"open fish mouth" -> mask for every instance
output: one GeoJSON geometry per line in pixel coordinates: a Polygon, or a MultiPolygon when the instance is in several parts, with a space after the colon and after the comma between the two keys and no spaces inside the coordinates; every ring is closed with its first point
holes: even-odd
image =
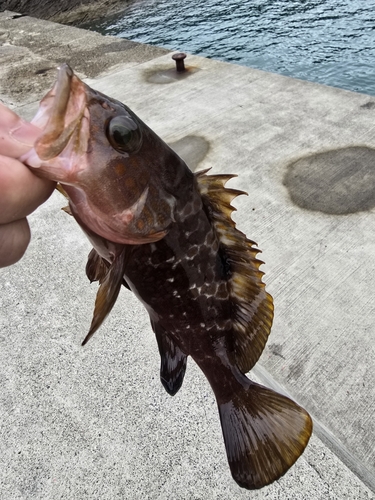
{"type": "MultiPolygon", "coordinates": [[[[73,134],[81,129],[81,122],[86,110],[86,97],[85,84],[76,77],[68,64],[64,63],[59,68],[57,80],[54,86],[42,100],[38,112],[31,122],[43,130],[41,135],[34,144],[34,148],[39,158],[43,161],[51,160],[61,154],[68,144],[71,139],[73,134]]],[[[84,143],[88,143],[85,139],[84,143]]]]}
{"type": "Polygon", "coordinates": [[[21,156],[20,160],[29,166],[38,176],[66,184],[74,184],[77,172],[86,167],[85,156],[88,149],[90,114],[87,105],[87,95],[89,87],[76,76],[68,64],[64,63],[58,69],[58,74],[56,82],[52,88],[43,98],[40,102],[39,109],[30,123],[40,129],[41,133],[34,143],[34,147],[27,153],[21,156]]]}

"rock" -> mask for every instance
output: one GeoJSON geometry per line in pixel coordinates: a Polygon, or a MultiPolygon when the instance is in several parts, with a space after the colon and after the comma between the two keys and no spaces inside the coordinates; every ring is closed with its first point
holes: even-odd
{"type": "Polygon", "coordinates": [[[0,11],[8,10],[30,16],[66,24],[76,24],[91,20],[124,10],[127,4],[127,0],[58,0],[45,0],[42,2],[39,0],[4,0],[1,4],[0,11]]]}

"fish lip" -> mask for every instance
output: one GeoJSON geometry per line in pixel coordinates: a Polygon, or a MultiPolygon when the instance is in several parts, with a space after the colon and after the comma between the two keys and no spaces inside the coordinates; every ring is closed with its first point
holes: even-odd
{"type": "Polygon", "coordinates": [[[58,69],[57,81],[55,98],[51,112],[51,119],[59,120],[57,122],[63,126],[63,120],[60,118],[65,115],[70,96],[71,84],[73,76],[73,71],[67,63],[63,63],[58,69]]]}
{"type": "Polygon", "coordinates": [[[83,111],[80,106],[76,115],[67,125],[66,120],[72,93],[74,72],[66,62],[59,66],[56,84],[52,90],[47,96],[53,97],[52,105],[47,110],[48,116],[48,120],[42,134],[34,144],[34,148],[37,154],[42,161],[50,160],[56,157],[64,150],[81,119],[83,111]]]}

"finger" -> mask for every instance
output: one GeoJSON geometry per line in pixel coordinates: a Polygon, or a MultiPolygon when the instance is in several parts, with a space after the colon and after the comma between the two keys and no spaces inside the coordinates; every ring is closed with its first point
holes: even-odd
{"type": "Polygon", "coordinates": [[[33,147],[34,143],[39,136],[41,131],[38,127],[21,119],[16,113],[0,103],[0,153],[4,155],[16,158],[27,152],[33,147]]]}
{"type": "Polygon", "coordinates": [[[5,225],[0,225],[0,267],[10,266],[20,260],[24,254],[30,241],[30,229],[26,219],[21,219],[5,225]]]}
{"type": "Polygon", "coordinates": [[[49,197],[53,191],[56,183],[36,177],[27,167],[20,162],[14,159],[0,155],[0,224],[5,224],[25,217],[31,213],[49,197]]]}

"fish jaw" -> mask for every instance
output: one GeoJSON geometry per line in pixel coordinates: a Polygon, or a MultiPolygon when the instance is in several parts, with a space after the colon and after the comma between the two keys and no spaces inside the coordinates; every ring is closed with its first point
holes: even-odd
{"type": "Polygon", "coordinates": [[[79,173],[87,168],[86,156],[88,145],[90,115],[87,105],[85,86],[73,73],[70,67],[66,64],[62,64],[59,69],[57,81],[53,87],[42,100],[38,111],[31,123],[42,131],[31,150],[19,158],[33,169],[36,175],[65,184],[77,184],[77,177],[79,173]]]}
{"type": "MultiPolygon", "coordinates": [[[[49,160],[54,158],[61,153],[68,143],[82,116],[86,106],[86,102],[84,89],[80,82],[74,75],[69,65],[63,64],[59,69],[57,81],[52,91],[53,99],[49,107],[48,119],[43,133],[36,142],[34,146],[36,152],[41,160],[49,160]]],[[[33,122],[38,122],[37,116],[33,122]]]]}

